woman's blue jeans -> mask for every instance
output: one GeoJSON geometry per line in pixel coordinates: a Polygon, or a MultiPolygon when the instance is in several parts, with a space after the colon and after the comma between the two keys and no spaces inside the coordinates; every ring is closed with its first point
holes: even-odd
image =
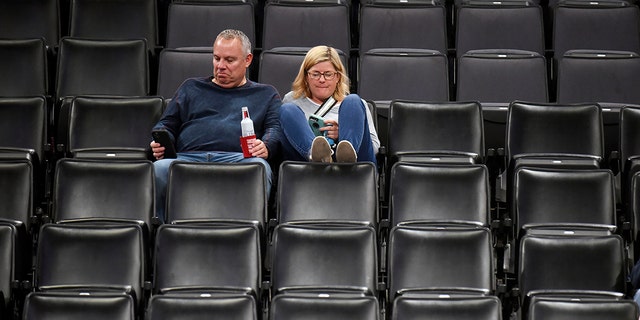
{"type": "MultiPolygon", "coordinates": [[[[369,127],[366,115],[366,108],[359,96],[354,94],[350,94],[342,102],[339,109],[339,140],[346,140],[350,142],[356,151],[358,161],[369,161],[375,164],[376,160],[371,139],[369,127]]],[[[311,146],[313,140],[315,136],[308,123],[308,120],[300,107],[292,103],[284,103],[280,109],[280,117],[281,125],[284,136],[281,142],[283,155],[285,160],[309,161],[311,146]]]]}

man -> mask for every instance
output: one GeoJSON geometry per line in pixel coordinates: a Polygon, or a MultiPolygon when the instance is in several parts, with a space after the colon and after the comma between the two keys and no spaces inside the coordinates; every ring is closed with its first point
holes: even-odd
{"type": "Polygon", "coordinates": [[[201,162],[260,162],[266,167],[267,179],[267,187],[270,192],[272,180],[272,171],[267,161],[274,154],[279,143],[280,127],[278,116],[281,100],[276,90],[271,86],[250,81],[246,77],[247,69],[252,62],[251,43],[245,34],[237,30],[224,30],[217,36],[213,46],[213,76],[187,79],[178,89],[160,120],[153,129],[166,129],[174,142],[178,153],[177,159],[164,159],[165,147],[154,141],[150,143],[155,160],[156,196],[157,216],[164,221],[164,211],[169,168],[171,162],[175,160],[201,162]],[[247,106],[253,123],[257,139],[250,147],[251,157],[244,159],[240,144],[242,114],[241,108],[247,106]]]}

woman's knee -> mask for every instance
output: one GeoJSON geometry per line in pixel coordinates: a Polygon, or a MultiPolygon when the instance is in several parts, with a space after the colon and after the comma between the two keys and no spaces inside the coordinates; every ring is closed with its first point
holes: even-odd
{"type": "Polygon", "coordinates": [[[304,114],[300,108],[300,107],[292,103],[285,103],[281,105],[279,113],[280,118],[281,122],[286,121],[292,118],[298,117],[301,113],[304,117],[304,114]]]}

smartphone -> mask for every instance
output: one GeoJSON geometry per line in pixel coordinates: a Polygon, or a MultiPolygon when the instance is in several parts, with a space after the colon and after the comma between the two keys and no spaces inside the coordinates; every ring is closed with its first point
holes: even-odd
{"type": "Polygon", "coordinates": [[[153,140],[158,143],[165,147],[164,158],[177,158],[177,155],[174,144],[171,140],[169,133],[165,130],[153,130],[152,133],[153,140]]]}
{"type": "Polygon", "coordinates": [[[320,131],[320,128],[325,127],[325,124],[323,118],[313,114],[309,116],[309,120],[308,121],[311,128],[315,135],[316,136],[324,136],[326,133],[326,131],[320,131]]]}

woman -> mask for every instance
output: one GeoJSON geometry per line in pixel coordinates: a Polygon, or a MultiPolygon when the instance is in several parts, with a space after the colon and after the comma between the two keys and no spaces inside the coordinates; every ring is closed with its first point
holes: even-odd
{"type": "Polygon", "coordinates": [[[365,161],[376,162],[375,155],[380,145],[378,137],[373,124],[372,116],[364,101],[357,94],[349,94],[349,80],[339,55],[335,49],[325,46],[315,46],[308,51],[292,86],[292,91],[285,95],[280,111],[280,120],[284,136],[282,140],[284,160],[290,160],[324,162],[333,162],[333,153],[332,146],[337,141],[335,156],[336,162],[348,162],[365,161]],[[320,126],[319,131],[320,135],[315,135],[309,122],[309,118],[316,113],[325,102],[332,106],[326,114],[322,115],[324,126],[320,126]]]}

